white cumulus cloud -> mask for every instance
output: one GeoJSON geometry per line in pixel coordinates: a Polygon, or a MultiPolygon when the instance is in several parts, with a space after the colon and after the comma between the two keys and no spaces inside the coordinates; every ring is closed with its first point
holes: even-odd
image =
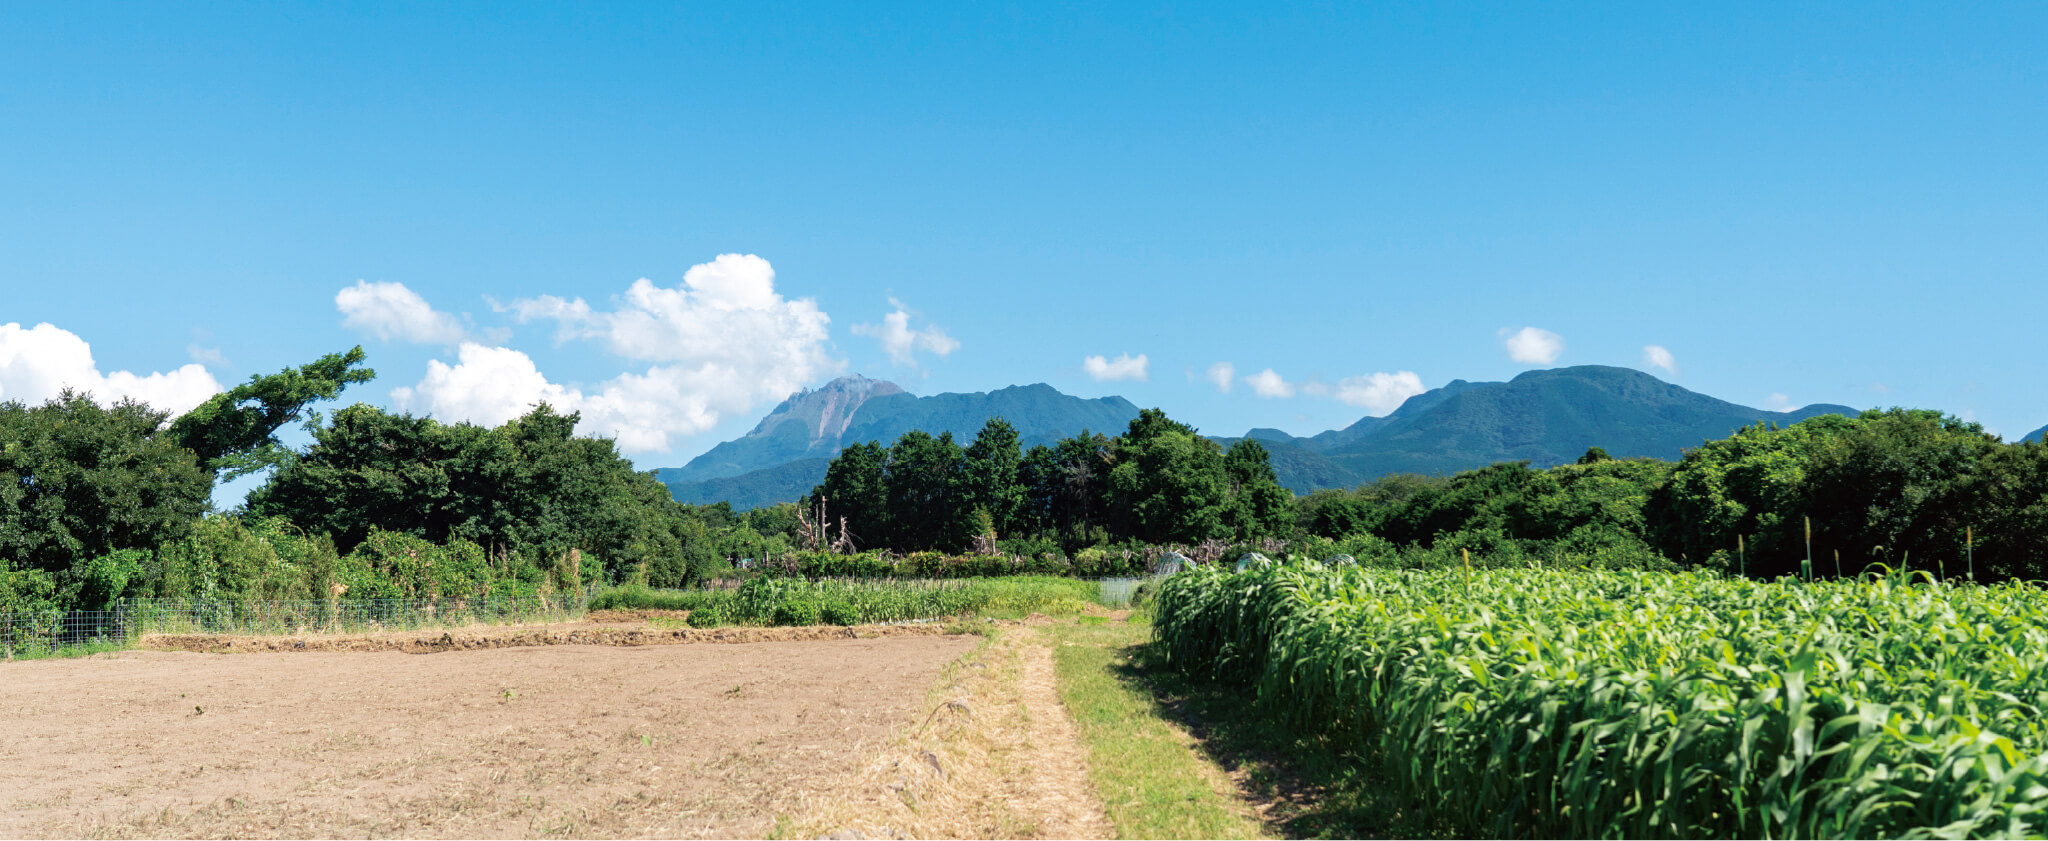
{"type": "Polygon", "coordinates": [[[1566,346],[1560,334],[1534,327],[1524,327],[1511,333],[1503,328],[1504,344],[1512,360],[1517,362],[1547,365],[1555,361],[1564,351],[1566,346]]]}
{"type": "Polygon", "coordinates": [[[393,390],[394,399],[405,409],[429,413],[442,420],[494,425],[526,413],[537,401],[584,414],[578,431],[614,437],[623,451],[668,453],[679,438],[704,432],[729,415],[747,412],[761,401],[777,400],[844,367],[826,353],[829,318],[811,299],[786,299],[774,289],[775,272],[767,260],[751,255],[727,254],[686,271],[681,287],[665,289],[644,278],[634,282],[607,312],[582,300],[547,296],[517,300],[501,307],[521,322],[553,320],[558,342],[590,341],[624,357],[653,364],[641,372],[626,372],[588,388],[550,382],[525,352],[463,341],[455,365],[433,360],[418,385],[393,390]]]}
{"type": "Polygon", "coordinates": [[[1371,374],[1345,378],[1339,382],[1335,395],[1337,399],[1349,405],[1365,407],[1371,415],[1382,416],[1396,409],[1409,398],[1424,393],[1426,389],[1418,375],[1410,371],[1400,371],[1395,373],[1377,372],[1371,374]]]}
{"type": "Polygon", "coordinates": [[[465,340],[467,333],[459,318],[449,313],[434,310],[420,295],[398,282],[370,282],[359,280],[354,286],[342,288],[335,297],[335,305],[344,316],[344,326],[366,331],[382,340],[449,345],[465,340]]]}
{"type": "Polygon", "coordinates": [[[1144,353],[1134,357],[1125,352],[1113,361],[1102,355],[1086,357],[1083,362],[1083,371],[1097,381],[1147,380],[1149,360],[1144,353]]]}
{"type": "Polygon", "coordinates": [[[445,422],[467,422],[493,427],[525,413],[541,401],[565,411],[580,409],[581,394],[549,382],[525,353],[509,348],[489,347],[466,341],[458,348],[458,364],[451,366],[439,360],[429,360],[425,378],[417,386],[394,388],[392,398],[405,410],[427,413],[445,422]]]}
{"type": "Polygon", "coordinates": [[[1233,364],[1225,361],[1212,364],[1207,370],[1207,379],[1216,386],[1219,392],[1228,394],[1231,390],[1235,375],[1235,368],[1233,364]]]}
{"type": "Polygon", "coordinates": [[[1254,393],[1263,398],[1283,398],[1295,396],[1296,386],[1288,382],[1270,367],[1258,373],[1244,377],[1243,381],[1251,387],[1254,393]]]}
{"type": "Polygon", "coordinates": [[[763,387],[779,399],[836,366],[824,353],[830,318],[810,299],[787,300],[774,289],[775,273],[768,260],[752,255],[726,254],[687,270],[681,287],[665,289],[644,278],[631,283],[615,311],[599,311],[580,298],[568,300],[553,296],[514,300],[508,308],[520,322],[548,319],[558,322],[557,341],[588,340],[602,342],[610,351],[630,359],[670,363],[707,364],[770,375],[774,382],[763,387]]]}
{"type": "Polygon", "coordinates": [[[730,408],[715,402],[717,396],[743,390],[743,384],[731,382],[732,372],[714,367],[653,366],[644,373],[624,373],[588,391],[548,381],[529,356],[519,350],[465,342],[459,347],[457,365],[431,360],[425,377],[415,386],[393,389],[393,398],[403,410],[426,413],[444,421],[494,426],[518,417],[543,401],[561,412],[581,412],[578,432],[614,438],[621,449],[633,452],[666,452],[673,447],[673,438],[702,432],[714,426],[730,408]]]}
{"type": "Polygon", "coordinates": [[[1643,348],[1642,357],[1643,363],[1648,366],[1660,368],[1673,375],[1678,374],[1678,366],[1674,355],[1666,348],[1656,345],[1648,345],[1643,348]]]}
{"type": "Polygon", "coordinates": [[[125,398],[133,398],[175,415],[185,413],[224,389],[202,364],[190,363],[169,372],[137,374],[126,371],[100,372],[94,360],[89,344],[78,335],[45,322],[24,330],[18,323],[0,324],[0,401],[17,401],[33,405],[58,396],[66,388],[89,394],[102,405],[111,405],[125,398]]]}
{"type": "Polygon", "coordinates": [[[909,325],[911,314],[901,302],[892,297],[888,299],[895,311],[885,316],[882,325],[858,324],[850,328],[854,334],[876,338],[895,364],[911,366],[916,365],[915,354],[920,349],[943,357],[960,348],[960,342],[935,325],[927,325],[923,330],[912,330],[909,325]]]}

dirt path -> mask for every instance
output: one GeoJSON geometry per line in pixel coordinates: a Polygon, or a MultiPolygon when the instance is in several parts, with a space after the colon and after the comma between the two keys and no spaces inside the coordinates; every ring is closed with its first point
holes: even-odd
{"type": "Polygon", "coordinates": [[[349,835],[425,837],[764,837],[822,787],[853,773],[925,711],[919,703],[947,665],[974,647],[975,637],[918,635],[887,638],[629,647],[585,645],[447,651],[423,656],[394,651],[209,654],[138,650],[77,660],[0,663],[0,837],[329,837],[349,835]]]}

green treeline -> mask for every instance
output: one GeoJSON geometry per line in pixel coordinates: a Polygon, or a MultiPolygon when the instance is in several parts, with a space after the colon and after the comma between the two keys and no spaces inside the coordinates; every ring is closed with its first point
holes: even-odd
{"type": "Polygon", "coordinates": [[[825,479],[804,499],[804,511],[824,544],[861,549],[964,551],[1001,549],[1016,554],[1069,553],[1103,543],[1194,544],[1209,541],[1249,542],[1287,537],[1294,529],[1291,494],[1278,485],[1265,448],[1250,439],[1225,449],[1156,409],[1143,410],[1122,435],[1112,438],[1086,432],[1049,447],[1040,445],[1021,452],[1016,430],[1003,419],[990,420],[964,449],[948,433],[935,437],[921,431],[908,432],[887,448],[877,441],[848,446],[829,465],[825,479]]]}
{"type": "Polygon", "coordinates": [[[846,448],[803,504],[829,544],[843,537],[857,549],[960,551],[993,544],[1010,554],[1066,553],[1101,545],[1258,546],[1320,558],[1342,553],[1393,566],[1433,566],[1462,561],[1467,551],[1485,566],[1545,564],[1641,568],[1708,567],[1761,577],[1854,575],[1872,564],[1983,580],[2048,579],[2048,445],[2003,443],[1974,424],[1926,410],[1891,409],[1850,417],[1824,415],[1784,428],[1758,425],[1696,447],[1678,461],[1610,458],[1596,446],[1576,463],[1542,469],[1510,461],[1442,478],[1399,473],[1349,490],[1322,490],[1297,499],[1276,486],[1265,449],[1247,439],[1226,450],[1155,410],[1147,410],[1119,437],[1085,434],[1020,453],[1009,424],[992,420],[968,447],[913,431],[888,448],[875,441],[846,448]],[[1804,570],[1811,522],[1813,570],[1804,570]]]}
{"type": "Polygon", "coordinates": [[[310,407],[372,377],[359,348],[242,383],[179,418],[131,401],[105,407],[72,392],[38,406],[0,402],[0,610],[99,610],[122,598],[305,599],[527,597],[620,582],[675,588],[725,574],[740,560],[787,575],[1124,574],[1173,547],[1205,561],[1253,550],[1417,568],[1465,562],[1495,566],[1706,567],[1754,576],[1855,574],[1871,563],[1983,580],[2048,577],[2048,444],[2004,444],[1975,425],[1934,412],[1899,409],[1747,429],[1696,448],[1677,461],[1609,458],[1596,447],[1577,463],[1543,469],[1507,462],[1442,478],[1397,474],[1354,488],[1295,497],[1278,485],[1265,448],[1249,439],[1226,448],[1156,410],[1145,410],[1115,437],[1091,433],[1024,450],[1010,424],[992,420],[968,444],[920,432],[844,448],[804,502],[736,513],[728,505],[684,506],[604,440],[573,436],[578,417],[541,406],[496,428],[444,423],[356,404],[324,416],[310,407]],[[271,477],[234,512],[209,511],[215,481],[266,469],[271,477]],[[277,431],[301,422],[314,440],[301,451],[280,444],[277,431]],[[1810,521],[1814,567],[1804,569],[1810,521]]]}
{"type": "Polygon", "coordinates": [[[1496,566],[1553,560],[1605,566],[1677,565],[1714,568],[1757,577],[1856,575],[1872,564],[1986,581],[2048,578],[2048,449],[2039,443],[2004,444],[1976,424],[1924,410],[1866,411],[1859,417],[1819,416],[1785,428],[1756,425],[1689,451],[1677,462],[1609,459],[1596,448],[1575,464],[1538,470],[1521,463],[1498,464],[1443,479],[1395,475],[1350,491],[1320,491],[1297,501],[1299,535],[1310,541],[1368,534],[1397,546],[1466,549],[1496,566]],[[1806,569],[1810,523],[1812,570],[1806,569]]]}
{"type": "Polygon", "coordinates": [[[448,424],[356,404],[324,417],[309,407],[373,376],[359,348],[237,386],[177,419],[133,401],[104,408],[85,395],[67,393],[40,406],[0,403],[0,611],[100,610],[125,597],[273,600],[404,598],[540,597],[616,581],[679,587],[726,569],[726,558],[787,552],[795,523],[792,506],[740,516],[724,505],[695,508],[675,503],[664,486],[619,455],[611,441],[573,436],[576,419],[543,405],[497,428],[448,424]],[[214,481],[268,468],[275,471],[239,511],[209,513],[214,481]],[[292,422],[303,422],[315,441],[301,452],[282,446],[275,433],[292,422]]]}

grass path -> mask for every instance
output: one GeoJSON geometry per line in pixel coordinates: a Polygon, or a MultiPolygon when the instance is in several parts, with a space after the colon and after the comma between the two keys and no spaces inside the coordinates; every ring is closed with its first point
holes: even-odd
{"type": "Polygon", "coordinates": [[[1089,774],[1118,838],[1271,838],[1231,777],[1197,748],[1195,739],[1161,714],[1150,690],[1130,676],[1134,647],[1149,640],[1149,625],[1141,620],[1126,622],[1086,616],[1078,622],[1064,622],[1041,629],[1041,639],[1052,648],[1060,696],[1087,750],[1089,774]]]}
{"type": "Polygon", "coordinates": [[[1380,759],[1352,756],[1322,741],[1291,736],[1250,709],[1241,693],[1186,679],[1159,662],[1144,615],[1122,622],[1089,616],[1043,628],[1041,638],[1054,649],[1061,696],[1088,751],[1090,774],[1119,838],[1442,838],[1447,830],[1421,816],[1427,811],[1388,795],[1376,772],[1380,759]]]}

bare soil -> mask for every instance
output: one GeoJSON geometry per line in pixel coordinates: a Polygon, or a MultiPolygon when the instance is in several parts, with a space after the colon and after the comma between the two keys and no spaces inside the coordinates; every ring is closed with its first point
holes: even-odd
{"type": "MultiPolygon", "coordinates": [[[[154,638],[151,646],[240,653],[143,650],[77,659],[0,664],[0,837],[764,837],[817,793],[856,773],[930,713],[924,702],[945,666],[972,650],[978,640],[931,628],[671,630],[584,625],[319,638],[154,638]]],[[[1060,828],[1092,835],[1095,826],[1060,828]]]]}

